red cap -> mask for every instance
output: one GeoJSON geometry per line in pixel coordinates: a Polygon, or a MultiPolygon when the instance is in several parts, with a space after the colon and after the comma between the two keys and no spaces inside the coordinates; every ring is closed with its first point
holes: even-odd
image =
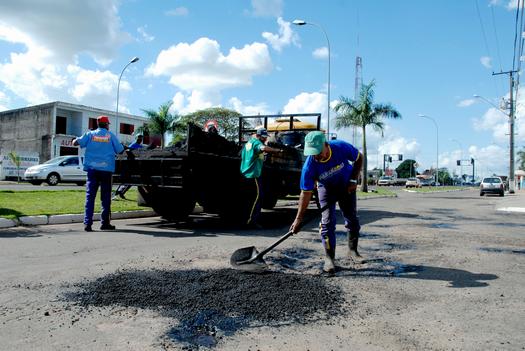
{"type": "Polygon", "coordinates": [[[110,124],[109,117],[105,116],[102,115],[102,116],[97,117],[97,123],[103,123],[110,124]]]}

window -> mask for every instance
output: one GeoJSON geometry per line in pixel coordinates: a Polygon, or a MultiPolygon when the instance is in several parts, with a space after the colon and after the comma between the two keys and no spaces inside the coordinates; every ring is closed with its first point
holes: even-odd
{"type": "Polygon", "coordinates": [[[74,158],[70,158],[64,161],[64,165],[67,166],[78,166],[79,164],[78,158],[76,157],[74,158]]]}
{"type": "Polygon", "coordinates": [[[133,135],[134,131],[134,125],[130,124],[122,123],[120,123],[120,134],[131,135],[133,135]]]}
{"type": "Polygon", "coordinates": [[[67,134],[67,117],[56,116],[56,120],[55,133],[58,134],[67,134]]]}
{"type": "Polygon", "coordinates": [[[97,119],[95,118],[89,118],[88,128],[91,130],[96,130],[98,128],[97,119]]]}

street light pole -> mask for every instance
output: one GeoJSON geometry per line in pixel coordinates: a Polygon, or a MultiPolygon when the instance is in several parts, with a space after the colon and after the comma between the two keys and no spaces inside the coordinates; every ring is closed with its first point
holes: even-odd
{"type": "MultiPolygon", "coordinates": [[[[460,147],[460,169],[461,175],[460,173],[462,186],[463,183],[463,176],[462,178],[463,173],[462,168],[463,153],[463,148],[461,143],[456,139],[451,139],[451,141],[456,142],[460,147]]],[[[474,180],[471,181],[474,182],[474,180]]]]}
{"type": "Polygon", "coordinates": [[[438,126],[435,120],[431,117],[426,115],[421,114],[417,115],[422,118],[425,118],[431,120],[434,124],[436,128],[436,181],[435,185],[437,188],[439,177],[438,179],[439,167],[439,137],[438,126]]]}
{"type": "Polygon", "coordinates": [[[119,94],[120,82],[123,74],[126,69],[129,65],[138,61],[140,59],[137,57],[133,57],[130,61],[122,70],[118,80],[117,91],[116,110],[115,118],[116,128],[116,135],[118,136],[120,128],[119,127],[118,115],[119,107],[119,94]]]}
{"type": "MultiPolygon", "coordinates": [[[[509,162],[509,193],[515,193],[514,184],[514,119],[513,92],[513,88],[514,82],[512,73],[510,73],[511,82],[510,95],[510,111],[508,115],[504,110],[494,104],[489,100],[479,95],[475,94],[473,95],[475,98],[479,98],[493,106],[496,109],[508,117],[509,121],[509,133],[510,137],[509,142],[509,151],[510,155],[509,162]]],[[[508,73],[507,71],[503,73],[508,73]]]]}
{"type": "Polygon", "coordinates": [[[292,22],[295,26],[296,25],[300,26],[308,24],[319,28],[324,34],[327,42],[328,54],[328,75],[327,98],[327,135],[330,140],[330,60],[330,44],[328,36],[326,32],[323,27],[315,23],[309,22],[304,21],[304,20],[297,19],[292,22]]]}

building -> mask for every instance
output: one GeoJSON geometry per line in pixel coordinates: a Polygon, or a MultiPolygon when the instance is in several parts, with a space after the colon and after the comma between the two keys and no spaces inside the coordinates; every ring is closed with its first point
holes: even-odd
{"type": "Polygon", "coordinates": [[[19,156],[38,155],[40,163],[55,157],[65,155],[76,155],[80,152],[78,146],[73,146],[72,140],[89,130],[97,128],[96,118],[100,115],[105,115],[111,118],[110,131],[116,134],[121,142],[128,144],[134,140],[134,132],[148,120],[144,117],[119,112],[117,121],[115,112],[87,106],[72,104],[59,101],[0,112],[0,155],[6,155],[13,151],[19,156]]]}

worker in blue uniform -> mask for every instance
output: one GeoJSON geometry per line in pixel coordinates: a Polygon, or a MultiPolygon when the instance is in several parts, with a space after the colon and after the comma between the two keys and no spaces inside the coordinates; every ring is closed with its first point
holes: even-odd
{"type": "Polygon", "coordinates": [[[84,159],[84,169],[87,173],[86,198],[85,203],[84,230],[88,232],[92,231],[95,198],[99,187],[101,188],[101,202],[102,206],[101,219],[101,230],[114,230],[115,226],[111,225],[110,221],[111,213],[111,201],[112,175],[115,169],[115,155],[124,152],[124,147],[113,133],[109,131],[109,126],[110,122],[108,116],[99,116],[97,119],[98,129],[88,132],[73,141],[73,144],[86,149],[84,159]]]}
{"type": "Polygon", "coordinates": [[[303,220],[303,216],[309,204],[316,184],[320,206],[322,211],[320,227],[320,233],[326,256],[323,270],[328,273],[335,273],[335,260],[336,238],[335,232],[336,226],[336,203],[338,203],[345,220],[345,224],[348,234],[349,255],[355,261],[361,262],[361,256],[357,250],[360,227],[359,220],[357,215],[356,196],[357,183],[360,171],[362,167],[363,156],[352,144],[339,140],[326,141],[325,133],[319,131],[313,131],[306,135],[304,153],[307,157],[303,166],[300,185],[301,193],[296,217],[290,228],[295,234],[299,231],[303,220]]]}

